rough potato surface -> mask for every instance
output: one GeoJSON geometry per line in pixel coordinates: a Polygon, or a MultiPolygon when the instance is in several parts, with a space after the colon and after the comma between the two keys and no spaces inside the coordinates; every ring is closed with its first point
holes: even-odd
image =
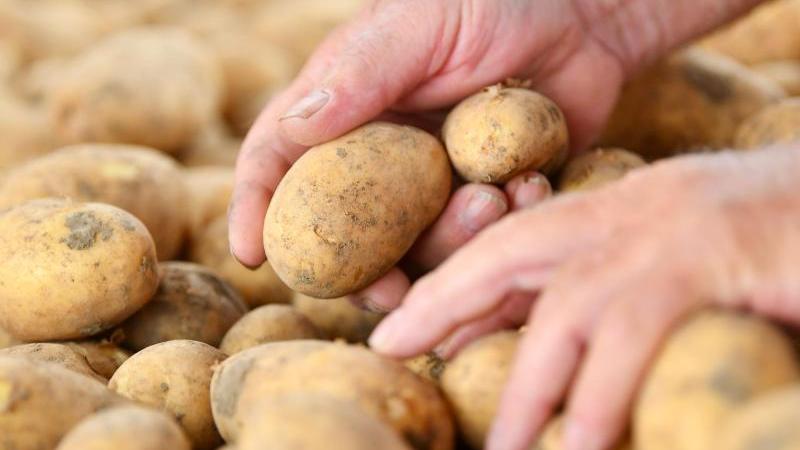
{"type": "Polygon", "coordinates": [[[316,299],[296,292],[293,299],[293,304],[297,310],[309,319],[320,331],[326,340],[343,339],[351,343],[361,343],[366,341],[373,330],[386,314],[367,311],[356,306],[346,297],[331,299],[316,299]]]}

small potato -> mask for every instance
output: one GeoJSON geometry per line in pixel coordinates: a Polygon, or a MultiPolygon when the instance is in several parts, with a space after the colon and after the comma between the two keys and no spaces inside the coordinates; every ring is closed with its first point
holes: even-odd
{"type": "Polygon", "coordinates": [[[183,172],[190,195],[189,217],[190,221],[190,236],[191,240],[197,240],[210,223],[215,219],[226,214],[233,189],[234,181],[234,168],[215,166],[202,166],[188,169],[183,172]]]}
{"type": "Polygon", "coordinates": [[[64,342],[68,346],[73,350],[83,356],[92,370],[107,380],[111,378],[115,371],[130,357],[130,353],[122,349],[112,342],[104,340],[88,340],[82,341],[64,342]]]}
{"type": "Polygon", "coordinates": [[[236,159],[242,144],[242,139],[233,135],[228,126],[219,119],[215,119],[196,134],[191,142],[176,156],[182,164],[189,167],[206,166],[225,166],[231,168],[235,166],[236,159]]]}
{"type": "Polygon", "coordinates": [[[800,369],[790,341],[778,328],[759,318],[728,311],[704,311],[693,316],[676,330],[666,341],[645,379],[633,410],[633,446],[638,449],[659,450],[703,450],[718,448],[717,433],[728,418],[749,401],[757,396],[800,381],[800,369]]]}
{"type": "Polygon", "coordinates": [[[107,407],[128,402],[107,389],[103,384],[56,364],[38,362],[15,356],[0,356],[0,433],[3,449],[54,449],[61,438],[83,418],[107,407]]]}
{"type": "Polygon", "coordinates": [[[125,347],[137,351],[161,342],[180,339],[198,341],[214,346],[218,346],[226,332],[248,311],[246,305],[236,292],[209,269],[196,264],[184,262],[167,262],[160,265],[161,276],[158,289],[151,301],[127,320],[120,327],[123,336],[121,344],[125,347]]]}
{"type": "Polygon", "coordinates": [[[366,341],[373,330],[386,314],[367,311],[355,306],[345,297],[333,299],[318,299],[295,293],[293,299],[293,304],[297,310],[309,319],[320,331],[323,337],[329,340],[343,339],[351,343],[362,343],[366,341]]]}
{"type": "Polygon", "coordinates": [[[143,147],[108,144],[88,144],[66,147],[48,155],[33,160],[9,172],[6,180],[0,187],[0,207],[7,207],[40,197],[67,197],[75,200],[107,203],[128,211],[141,220],[152,234],[160,260],[166,260],[176,255],[183,243],[188,227],[188,194],[180,169],[171,159],[156,151],[143,147]]]}
{"type": "Polygon", "coordinates": [[[753,149],[778,144],[787,144],[800,139],[800,98],[789,98],[777,103],[766,107],[743,122],[739,127],[736,134],[735,147],[742,149],[753,149]]]}
{"type": "Polygon", "coordinates": [[[433,352],[429,352],[404,361],[404,365],[410,370],[425,379],[434,383],[439,383],[442,373],[446,367],[446,362],[433,352]]]}
{"type": "Polygon", "coordinates": [[[55,450],[191,450],[190,443],[181,429],[170,416],[162,412],[144,407],[131,405],[108,409],[90,416],[83,420],[62,439],[55,450]]]}
{"type": "Polygon", "coordinates": [[[439,215],[450,195],[451,173],[446,153],[436,138],[417,128],[374,121],[332,141],[312,148],[293,164],[278,186],[267,210],[263,234],[265,251],[275,272],[291,289],[318,298],[340,297],[362,289],[383,275],[402,258],[417,238],[439,215]]]}
{"type": "Polygon", "coordinates": [[[546,173],[558,168],[566,156],[569,149],[568,134],[565,118],[559,108],[547,98],[529,89],[494,85],[460,102],[447,116],[442,133],[449,156],[455,168],[464,179],[478,183],[504,183],[523,172],[533,170],[546,173]]]}
{"type": "Polygon", "coordinates": [[[250,307],[254,308],[265,304],[280,303],[290,303],[292,296],[292,292],[277,276],[268,262],[253,271],[241,265],[231,254],[228,240],[227,215],[222,215],[210,223],[204,232],[191,242],[190,259],[195,262],[213,269],[219,276],[230,284],[239,292],[250,307]]]}
{"type": "Polygon", "coordinates": [[[516,331],[504,331],[484,337],[470,344],[448,363],[441,377],[441,388],[453,409],[461,432],[467,443],[474,449],[482,448],[498,407],[503,388],[508,377],[520,334],[516,331]]]}
{"type": "Polygon", "coordinates": [[[248,422],[247,414],[260,403],[281,395],[301,394],[316,397],[326,396],[336,400],[353,403],[370,416],[390,426],[416,450],[451,450],[453,445],[453,429],[447,406],[433,385],[421,379],[397,362],[380,356],[363,347],[320,341],[294,341],[269,343],[240,352],[222,363],[215,372],[211,388],[212,405],[215,421],[226,441],[236,443],[248,422]]]}
{"type": "Polygon", "coordinates": [[[75,59],[53,90],[50,108],[50,116],[55,131],[63,141],[73,143],[94,142],[134,144],[152,147],[174,154],[190,143],[195,134],[215,116],[219,108],[221,76],[216,58],[190,35],[180,30],[167,28],[142,28],[119,33],[101,41],[75,59]]]}
{"type": "Polygon", "coordinates": [[[213,421],[209,399],[209,389],[213,368],[227,357],[223,353],[204,343],[185,340],[176,340],[153,345],[133,355],[119,368],[109,382],[109,388],[123,396],[140,403],[166,411],[175,418],[184,430],[192,443],[192,448],[200,450],[212,449],[222,443],[213,421]]]}
{"type": "Polygon", "coordinates": [[[319,339],[319,333],[313,324],[293,307],[289,305],[264,305],[249,312],[233,325],[225,335],[219,347],[221,351],[228,355],[232,355],[246,349],[270,342],[303,339],[319,339]]]}
{"type": "Polygon", "coordinates": [[[780,87],[790,96],[796,96],[800,95],[800,61],[794,60],[777,60],[775,61],[765,62],[751,67],[755,72],[769,79],[780,87]]]}
{"type": "Polygon", "coordinates": [[[721,430],[717,448],[723,450],[800,450],[800,418],[797,413],[800,409],[800,385],[795,384],[757,397],[753,400],[733,413],[723,426],[721,430]]]}
{"type": "Polygon", "coordinates": [[[31,200],[0,214],[0,304],[0,326],[17,338],[28,341],[72,339],[93,336],[122,322],[150,300],[158,285],[157,263],[153,241],[143,224],[132,215],[113,206],[96,203],[79,203],[56,199],[31,200]]]}
{"type": "Polygon", "coordinates": [[[87,376],[100,382],[106,385],[107,379],[97,373],[93,370],[84,356],[67,345],[54,343],[32,343],[18,345],[0,350],[0,356],[15,356],[25,358],[34,361],[56,364],[80,374],[87,376]]]}
{"type": "Polygon", "coordinates": [[[647,164],[640,156],[622,149],[611,148],[613,149],[596,149],[578,156],[568,161],[560,174],[559,191],[578,191],[595,189],[618,180],[631,171],[647,164]]]}
{"type": "Polygon", "coordinates": [[[352,450],[412,450],[391,427],[363,412],[353,403],[316,395],[297,394],[272,397],[258,404],[248,415],[237,446],[238,450],[264,450],[266,441],[273,449],[318,450],[329,450],[333,448],[352,450]]]}

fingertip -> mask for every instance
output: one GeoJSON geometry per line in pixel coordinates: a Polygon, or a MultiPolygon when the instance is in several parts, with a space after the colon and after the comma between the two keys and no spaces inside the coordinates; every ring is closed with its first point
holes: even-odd
{"type": "Polygon", "coordinates": [[[393,268],[392,270],[364,290],[350,296],[350,300],[353,304],[371,312],[380,313],[388,313],[399,306],[403,297],[410,288],[410,282],[408,278],[402,271],[397,268],[393,268]]]}
{"type": "Polygon", "coordinates": [[[514,178],[506,184],[505,191],[510,201],[511,210],[519,210],[529,208],[537,205],[552,196],[553,192],[552,186],[547,178],[540,173],[532,171],[520,175],[514,178]]]}

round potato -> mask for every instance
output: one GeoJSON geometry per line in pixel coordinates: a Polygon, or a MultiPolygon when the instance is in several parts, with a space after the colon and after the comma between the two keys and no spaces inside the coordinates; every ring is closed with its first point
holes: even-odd
{"type": "Polygon", "coordinates": [[[363,347],[320,341],[284,341],[266,344],[243,351],[223,362],[215,372],[211,388],[212,405],[215,421],[226,441],[235,443],[247,421],[246,415],[257,404],[278,395],[302,394],[312,396],[327,396],[341,401],[352,402],[371,416],[389,425],[413,447],[418,450],[440,450],[451,449],[453,445],[453,429],[446,404],[434,387],[403,367],[401,363],[381,357],[363,347]]]}
{"type": "Polygon", "coordinates": [[[329,340],[342,339],[352,343],[361,343],[365,342],[376,326],[383,318],[385,314],[367,311],[357,307],[350,302],[348,298],[344,297],[333,299],[317,299],[295,292],[293,299],[293,304],[297,310],[309,319],[321,333],[324,338],[329,340]]]}
{"type": "Polygon", "coordinates": [[[66,142],[95,142],[137,144],[175,153],[188,144],[199,130],[211,121],[219,109],[221,76],[216,58],[187,33],[176,29],[162,28],[142,28],[117,34],[99,42],[76,59],[65,72],[59,83],[54,87],[50,108],[51,121],[57,134],[66,142]]]}
{"type": "Polygon", "coordinates": [[[90,416],[83,420],[65,436],[55,450],[106,450],[110,449],[121,450],[191,450],[190,445],[182,430],[171,417],[162,412],[139,406],[134,405],[111,408],[90,416]]]}
{"type": "Polygon", "coordinates": [[[96,373],[108,380],[121,365],[130,357],[129,353],[110,341],[104,340],[84,340],[63,343],[85,358],[89,366],[96,373]]]}
{"type": "Polygon", "coordinates": [[[32,343],[30,344],[23,344],[10,347],[0,350],[0,356],[16,356],[25,358],[34,361],[56,364],[80,374],[87,376],[105,384],[108,380],[93,370],[84,356],[67,345],[55,343],[32,343]]]}
{"type": "Polygon", "coordinates": [[[429,352],[404,361],[404,365],[410,370],[425,379],[434,383],[439,383],[442,373],[445,369],[446,365],[445,361],[433,352],[429,352]]]}
{"type": "Polygon", "coordinates": [[[445,150],[434,137],[416,128],[374,121],[332,141],[312,148],[293,164],[278,186],[267,210],[264,228],[264,247],[269,260],[279,277],[293,290],[318,298],[339,297],[362,289],[383,275],[401,259],[417,238],[439,215],[450,195],[451,171],[445,150]]]}
{"type": "Polygon", "coordinates": [[[212,449],[221,444],[221,439],[214,425],[209,400],[209,389],[213,368],[227,357],[222,352],[204,343],[185,340],[175,340],[154,345],[135,354],[119,368],[109,382],[109,388],[123,396],[143,404],[152,406],[170,413],[182,427],[192,443],[192,448],[202,450],[212,449]]]}
{"type": "Polygon", "coordinates": [[[789,339],[777,328],[758,318],[727,311],[706,311],[694,315],[668,338],[646,377],[634,407],[633,420],[633,444],[636,449],[694,450],[718,448],[717,431],[736,410],[758,395],[800,381],[800,370],[789,339]]]}
{"type": "Polygon", "coordinates": [[[236,292],[209,269],[196,264],[184,262],[167,262],[160,265],[160,283],[157,291],[150,302],[132,316],[121,325],[123,346],[132,350],[137,351],[161,342],[182,339],[202,342],[214,346],[218,346],[226,332],[248,311],[246,305],[236,292]]]}
{"type": "Polygon", "coordinates": [[[735,148],[752,149],[778,144],[790,143],[800,139],[800,98],[789,98],[777,103],[766,107],[749,118],[741,124],[736,133],[735,148]]]}
{"type": "Polygon", "coordinates": [[[192,240],[198,240],[203,232],[212,221],[218,217],[226,215],[234,184],[234,168],[217,166],[202,166],[184,170],[185,178],[190,194],[190,205],[189,209],[190,223],[190,236],[192,240]]]}
{"type": "Polygon", "coordinates": [[[596,149],[578,156],[568,161],[561,173],[558,187],[562,191],[578,191],[595,189],[623,178],[627,173],[635,169],[646,165],[646,163],[640,156],[622,149],[611,148],[613,149],[596,149]]]}
{"type": "Polygon", "coordinates": [[[157,263],[153,241],[143,224],[132,215],[113,206],[96,203],[78,203],[56,199],[42,199],[28,202],[10,209],[0,215],[0,279],[5,280],[0,286],[0,326],[19,339],[29,341],[72,339],[93,336],[120,323],[150,300],[158,285],[157,263]]]}
{"type": "Polygon", "coordinates": [[[800,449],[800,419],[797,414],[800,409],[800,385],[795,384],[757,397],[731,415],[721,430],[717,448],[724,450],[795,450],[800,449]]]}
{"type": "Polygon", "coordinates": [[[780,87],[790,96],[796,96],[800,95],[800,61],[794,60],[777,60],[759,64],[751,67],[755,72],[769,79],[780,87]]]}
{"type": "Polygon", "coordinates": [[[188,202],[188,194],[180,169],[172,160],[156,151],[142,147],[108,144],[87,144],[67,147],[31,161],[10,171],[6,180],[0,187],[0,207],[6,207],[40,197],[66,197],[74,200],[107,203],[123,209],[138,217],[152,233],[160,260],[166,260],[176,255],[183,243],[188,227],[188,213],[185,209],[188,202]]]}
{"type": "Polygon", "coordinates": [[[206,166],[224,166],[232,168],[235,164],[238,153],[242,144],[242,139],[233,135],[226,124],[220,119],[216,119],[198,132],[187,146],[177,156],[182,164],[189,167],[206,166]]]}
{"type": "Polygon", "coordinates": [[[220,350],[228,355],[232,355],[252,347],[271,342],[304,339],[318,339],[320,333],[310,321],[293,307],[289,305],[264,305],[253,310],[246,314],[229,329],[219,346],[220,350]]]}
{"type": "Polygon", "coordinates": [[[557,168],[567,156],[569,143],[566,121],[560,109],[549,99],[529,89],[496,85],[487,88],[459,103],[448,115],[442,130],[447,151],[455,168],[464,179],[478,183],[505,183],[520,173],[531,170],[547,173],[557,168]]]}

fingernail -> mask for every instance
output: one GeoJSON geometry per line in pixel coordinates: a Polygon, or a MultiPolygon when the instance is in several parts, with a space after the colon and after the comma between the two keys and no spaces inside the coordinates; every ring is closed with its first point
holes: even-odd
{"type": "Polygon", "coordinates": [[[315,90],[311,92],[288,109],[280,119],[281,120],[296,118],[308,119],[319,111],[328,103],[330,96],[328,93],[322,90],[315,90]]]}
{"type": "Polygon", "coordinates": [[[395,347],[399,330],[397,323],[396,317],[392,317],[381,322],[371,335],[368,341],[370,347],[379,352],[389,352],[395,347]]]}
{"type": "Polygon", "coordinates": [[[552,188],[548,180],[542,174],[524,176],[523,180],[523,184],[518,188],[513,200],[517,209],[534,206],[540,203],[552,195],[552,188]]]}
{"type": "Polygon", "coordinates": [[[386,314],[391,311],[382,306],[375,303],[371,298],[367,297],[362,298],[358,299],[361,309],[371,313],[382,314],[386,314]]]}
{"type": "Polygon", "coordinates": [[[495,221],[507,211],[508,207],[505,201],[485,191],[476,191],[471,197],[465,209],[462,214],[462,220],[465,227],[472,232],[478,232],[495,221]]]}
{"type": "Polygon", "coordinates": [[[590,432],[583,426],[575,420],[569,420],[565,426],[564,435],[564,448],[567,450],[602,450],[603,447],[596,434],[590,432]]]}

